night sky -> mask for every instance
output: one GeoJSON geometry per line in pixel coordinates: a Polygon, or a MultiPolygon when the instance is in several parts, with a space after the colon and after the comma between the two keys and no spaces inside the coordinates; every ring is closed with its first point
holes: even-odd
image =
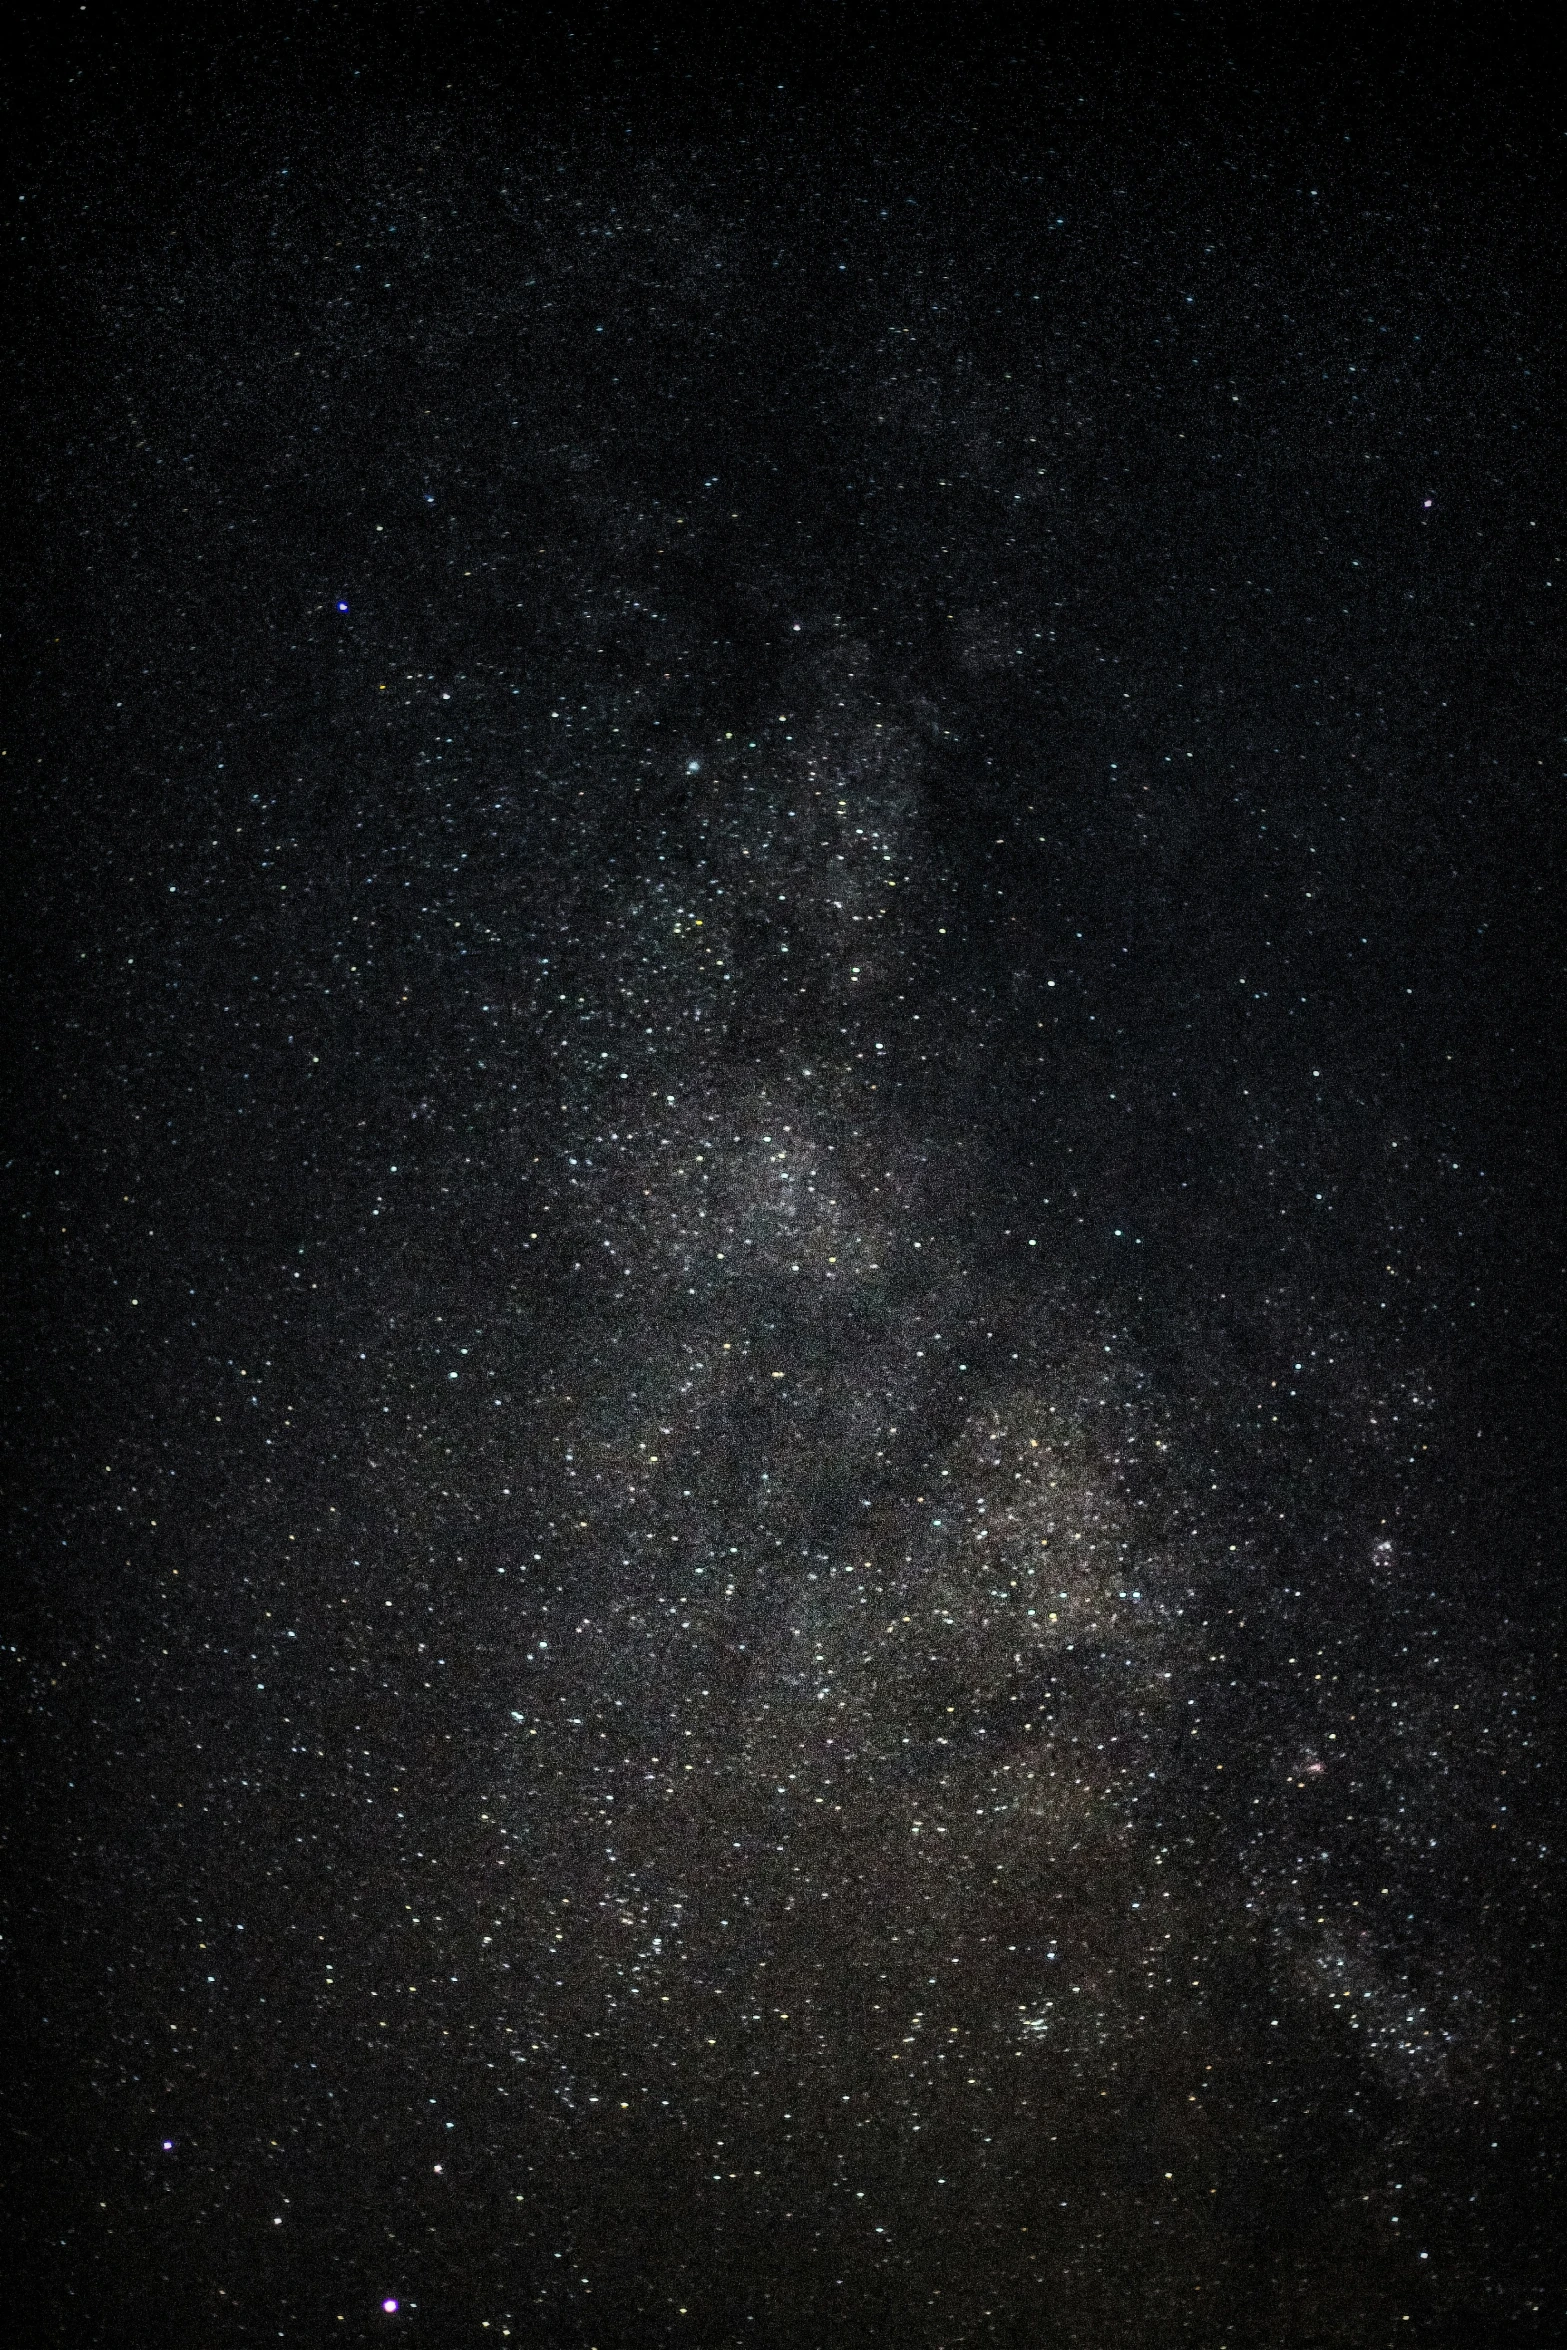
{"type": "Polygon", "coordinates": [[[1560,2339],[1563,2261],[1560,1025],[1563,224],[1545,70],[1506,7],[1346,20],[1283,10],[1034,13],[193,10],[161,19],[96,4],[39,12],[8,99],[11,455],[5,734],[9,1428],[4,1920],[10,2304],[31,2343],[503,2342],[575,2349],[1427,2349],[1560,2339]]]}

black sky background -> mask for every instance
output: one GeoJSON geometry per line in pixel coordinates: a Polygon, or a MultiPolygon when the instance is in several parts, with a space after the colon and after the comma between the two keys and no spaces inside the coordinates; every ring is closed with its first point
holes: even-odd
{"type": "Polygon", "coordinates": [[[9,108],[13,554],[8,624],[10,1576],[6,1816],[12,2287],[34,2339],[860,2343],[1450,2344],[1554,2339],[1561,2320],[1559,887],[1561,832],[1560,120],[1526,12],[893,15],[259,11],[243,22],[98,9],[34,18],[9,108]],[[1047,1622],[1040,1556],[1086,1544],[1047,1622]]]}

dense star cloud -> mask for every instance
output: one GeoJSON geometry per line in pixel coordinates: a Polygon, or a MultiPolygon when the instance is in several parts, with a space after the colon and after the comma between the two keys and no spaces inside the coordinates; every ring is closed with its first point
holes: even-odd
{"type": "Polygon", "coordinates": [[[1542,1100],[1556,763],[1545,720],[1560,521],[1548,398],[1555,276],[1529,202],[1535,133],[1454,21],[1416,78],[1165,31],[1144,54],[1069,37],[722,53],[584,18],[460,41],[433,82],[343,22],[127,59],[83,26],[21,154],[28,719],[14,742],[30,1031],[9,1171],[29,1376],[17,1431],[10,1972],[28,2338],[209,2343],[389,2335],[544,2343],[1422,2345],[1550,2338],[1562,2281],[1547,2219],[1562,2117],[1550,1926],[1560,1891],[1551,1151],[1542,1100]]]}

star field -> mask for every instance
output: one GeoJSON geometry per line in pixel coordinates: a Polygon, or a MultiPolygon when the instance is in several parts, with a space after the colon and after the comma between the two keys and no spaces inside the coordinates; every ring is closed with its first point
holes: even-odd
{"type": "Polygon", "coordinates": [[[17,1331],[6,1920],[19,2289],[31,2340],[755,2345],[1436,2346],[1555,2338],[1562,2052],[1552,1948],[1561,1885],[1555,1159],[1548,1111],[1560,745],[1550,723],[1562,514],[1549,391],[1560,316],[1525,75],[1444,14],[1426,45],[1310,50],[1248,22],[1111,35],[1086,24],[667,29],[590,11],[473,26],[275,11],[234,33],[83,18],[39,54],[18,165],[21,692],[10,725],[20,1049],[7,1171],[17,1331]]]}

